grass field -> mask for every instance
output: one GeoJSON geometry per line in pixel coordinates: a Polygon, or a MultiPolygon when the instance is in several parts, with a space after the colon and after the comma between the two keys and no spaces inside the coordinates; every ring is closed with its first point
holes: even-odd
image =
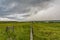
{"type": "Polygon", "coordinates": [[[34,26],[33,29],[33,35],[34,33],[33,37],[34,35],[34,40],[60,40],[60,23],[34,23],[33,26],[34,26]]]}
{"type": "Polygon", "coordinates": [[[56,22],[58,23],[52,23],[38,22],[34,22],[33,24],[30,22],[0,22],[0,40],[30,40],[30,28],[32,24],[33,30],[33,40],[60,40],[60,23],[56,22]]]}
{"type": "Polygon", "coordinates": [[[0,40],[30,40],[30,30],[29,23],[24,23],[12,22],[0,22],[0,40]],[[14,27],[14,28],[11,27],[15,26],[14,27]],[[10,29],[7,28],[8,26],[9,28],[10,29]]]}

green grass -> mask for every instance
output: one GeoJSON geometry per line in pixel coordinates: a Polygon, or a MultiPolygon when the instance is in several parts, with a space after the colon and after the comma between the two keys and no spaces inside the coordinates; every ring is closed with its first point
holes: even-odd
{"type": "Polygon", "coordinates": [[[30,40],[30,29],[31,25],[34,25],[32,26],[33,28],[33,40],[60,40],[60,23],[56,22],[58,23],[49,23],[39,22],[35,22],[32,24],[30,23],[32,22],[0,22],[0,40],[10,40],[8,39],[12,40],[16,39],[14,40],[30,40]],[[6,29],[8,26],[10,27],[14,26],[14,28],[15,29],[9,28],[7,32],[6,29]]]}
{"type": "Polygon", "coordinates": [[[12,22],[6,22],[8,23],[4,22],[2,23],[1,21],[0,26],[0,40],[10,40],[8,39],[12,40],[16,39],[14,40],[30,40],[30,25],[29,24],[31,23],[22,23],[16,22],[18,23],[12,22]],[[8,27],[10,27],[8,30],[9,31],[6,31],[6,27],[10,26],[8,27]],[[14,29],[10,28],[13,26],[14,26],[14,29]],[[13,30],[14,30],[14,31],[13,32],[13,30]]]}
{"type": "Polygon", "coordinates": [[[34,40],[60,40],[60,23],[35,23],[33,24],[34,28],[33,26],[33,33],[34,31],[33,35],[34,33],[33,37],[34,35],[34,40]]]}

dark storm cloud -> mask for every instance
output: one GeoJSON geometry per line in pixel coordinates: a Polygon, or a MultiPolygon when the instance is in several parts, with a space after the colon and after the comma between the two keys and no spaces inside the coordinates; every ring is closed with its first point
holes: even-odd
{"type": "MultiPolygon", "coordinates": [[[[41,7],[42,5],[42,3],[51,1],[49,0],[0,0],[0,17],[6,17],[6,15],[15,14],[19,14],[24,13],[22,14],[30,12],[31,10],[30,6],[31,7],[39,7],[37,6],[41,7]],[[41,5],[40,6],[40,4],[41,4],[41,5]]],[[[26,16],[25,14],[24,17],[26,16]]],[[[28,15],[27,14],[27,16],[28,16],[28,15]]],[[[11,20],[11,17],[10,18],[11,20]]],[[[14,17],[14,19],[15,19],[15,18],[14,17]]]]}

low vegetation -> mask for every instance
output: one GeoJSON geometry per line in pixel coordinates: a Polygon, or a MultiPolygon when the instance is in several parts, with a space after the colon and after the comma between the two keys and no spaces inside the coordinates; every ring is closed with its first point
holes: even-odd
{"type": "Polygon", "coordinates": [[[45,23],[35,23],[32,25],[34,26],[33,29],[34,34],[33,32],[34,40],[60,40],[60,23],[55,23],[57,22],[53,23],[50,23],[52,22],[47,23],[43,22],[45,23]]]}
{"type": "Polygon", "coordinates": [[[28,22],[2,22],[4,21],[0,22],[0,40],[30,40],[30,28],[32,25],[33,31],[33,40],[60,40],[60,23],[58,22],[32,22],[34,23],[28,22]]]}
{"type": "Polygon", "coordinates": [[[0,40],[30,40],[30,30],[29,23],[25,23],[13,22],[1,22],[0,25],[0,40]]]}

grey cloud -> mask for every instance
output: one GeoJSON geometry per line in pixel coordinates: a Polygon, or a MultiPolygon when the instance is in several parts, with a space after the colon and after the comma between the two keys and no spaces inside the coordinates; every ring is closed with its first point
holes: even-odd
{"type": "Polygon", "coordinates": [[[55,5],[55,3],[53,7],[50,6],[48,9],[37,11],[39,12],[35,15],[33,15],[28,18],[27,17],[27,21],[35,21],[48,20],[60,20],[60,5],[55,5]]]}
{"type": "MultiPolygon", "coordinates": [[[[46,7],[42,5],[45,4],[43,3],[50,2],[50,0],[0,0],[0,17],[6,17],[8,15],[13,14],[17,13],[15,14],[19,14],[24,13],[22,14],[27,13],[29,14],[28,15],[24,15],[23,17],[27,17],[30,16],[29,13],[30,13],[32,9],[30,8],[33,7],[37,7],[35,8],[42,7],[44,7],[45,8],[46,7]],[[16,3],[16,6],[12,8],[9,7],[13,4],[11,3],[16,3]]],[[[15,20],[15,17],[7,17],[11,19],[14,18],[15,20]]],[[[37,13],[36,10],[35,13],[37,13]]],[[[42,8],[42,9],[43,9],[43,8],[42,8]]]]}

